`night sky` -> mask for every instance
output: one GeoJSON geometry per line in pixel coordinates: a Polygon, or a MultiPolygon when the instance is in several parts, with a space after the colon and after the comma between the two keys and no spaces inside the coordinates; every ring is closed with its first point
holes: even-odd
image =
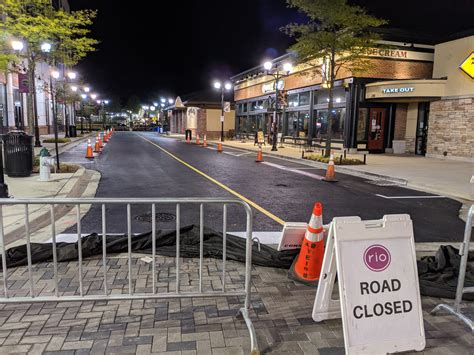
{"type": "MultiPolygon", "coordinates": [[[[91,54],[79,64],[78,69],[96,91],[117,101],[125,102],[129,96],[136,95],[144,102],[153,100],[162,95],[180,95],[209,88],[214,78],[226,78],[260,64],[263,60],[284,54],[291,41],[288,37],[280,32],[279,28],[290,22],[301,21],[304,17],[292,9],[288,9],[284,0],[158,0],[144,1],[90,0],[69,0],[72,9],[98,9],[99,14],[93,27],[92,36],[100,41],[99,50],[91,54]]],[[[389,20],[390,27],[408,30],[418,33],[434,34],[437,38],[474,28],[474,0],[447,0],[443,1],[397,0],[390,1],[370,0],[351,1],[366,7],[372,14],[389,20]]]]}

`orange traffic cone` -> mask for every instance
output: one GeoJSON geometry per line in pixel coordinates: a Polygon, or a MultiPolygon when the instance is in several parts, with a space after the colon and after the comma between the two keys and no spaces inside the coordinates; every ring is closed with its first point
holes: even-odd
{"type": "Polygon", "coordinates": [[[263,157],[261,144],[259,144],[258,147],[257,156],[255,161],[258,162],[263,162],[263,157]]]}
{"type": "Polygon", "coordinates": [[[188,136],[186,136],[186,143],[189,144],[190,142],[190,137],[188,136]]]}
{"type": "Polygon", "coordinates": [[[98,136],[99,148],[101,152],[103,148],[103,144],[100,133],[98,133],[98,136]]]}
{"type": "Polygon", "coordinates": [[[207,147],[207,139],[206,134],[204,134],[203,145],[201,146],[206,147],[207,147]]]}
{"type": "Polygon", "coordinates": [[[91,141],[92,140],[88,139],[87,150],[86,149],[86,154],[85,158],[90,159],[94,159],[93,150],[91,145],[91,141]]]}
{"type": "Polygon", "coordinates": [[[103,139],[104,143],[107,143],[108,141],[108,136],[106,131],[104,131],[103,134],[103,139]]]}
{"type": "Polygon", "coordinates": [[[199,145],[200,145],[200,139],[199,135],[196,135],[196,144],[199,145]]]}
{"type": "Polygon", "coordinates": [[[289,271],[291,276],[298,281],[311,286],[317,286],[320,276],[324,254],[324,231],[322,217],[322,205],[318,201],[314,206],[311,218],[307,228],[299,254],[293,263],[289,271]]]}
{"type": "Polygon", "coordinates": [[[94,149],[94,153],[100,153],[101,150],[100,149],[98,137],[97,139],[96,137],[94,149]]]}
{"type": "Polygon", "coordinates": [[[327,171],[325,176],[326,177],[321,180],[328,182],[335,182],[339,181],[335,178],[335,173],[334,158],[332,154],[331,153],[327,168],[327,171]]]}
{"type": "Polygon", "coordinates": [[[217,145],[217,152],[221,153],[223,151],[222,144],[220,141],[217,145]]]}

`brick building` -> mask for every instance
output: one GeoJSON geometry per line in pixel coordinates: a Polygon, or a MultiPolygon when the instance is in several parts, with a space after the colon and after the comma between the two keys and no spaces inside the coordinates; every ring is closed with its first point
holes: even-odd
{"type": "MultiPolygon", "coordinates": [[[[391,153],[411,153],[420,155],[441,156],[455,159],[472,160],[474,141],[474,79],[458,68],[474,50],[474,35],[442,42],[425,40],[423,44],[403,41],[384,41],[391,49],[374,49],[366,53],[371,65],[369,70],[358,74],[340,70],[334,89],[334,108],[333,137],[336,147],[391,153]]],[[[291,73],[279,81],[278,86],[287,93],[287,104],[278,115],[279,129],[285,142],[300,143],[309,141],[324,145],[324,139],[327,133],[328,102],[328,91],[324,86],[321,75],[316,74],[305,65],[294,66],[291,73]]],[[[262,67],[256,67],[233,77],[236,106],[236,132],[252,134],[260,128],[267,134],[270,130],[273,113],[271,107],[274,97],[275,78],[267,75],[262,67]]],[[[289,54],[273,60],[274,67],[281,67],[284,62],[292,60],[289,54]]]]}
{"type": "MultiPolygon", "coordinates": [[[[206,134],[208,139],[215,139],[220,137],[221,131],[221,109],[220,92],[212,90],[201,91],[175,98],[175,103],[164,109],[168,116],[170,132],[184,134],[186,129],[191,129],[193,138],[197,133],[201,138],[206,134]]],[[[235,111],[232,104],[230,112],[225,112],[224,117],[224,134],[226,137],[233,136],[235,124],[235,111]]],[[[230,97],[226,97],[225,100],[229,101],[230,97]]]]}

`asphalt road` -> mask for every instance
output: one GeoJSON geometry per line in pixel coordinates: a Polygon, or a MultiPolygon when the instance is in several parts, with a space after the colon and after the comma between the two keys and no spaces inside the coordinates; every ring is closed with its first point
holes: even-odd
{"type": "MultiPolygon", "coordinates": [[[[281,231],[281,222],[308,222],[313,204],[319,200],[324,206],[324,222],[328,223],[334,216],[359,216],[363,219],[380,219],[386,214],[409,214],[414,222],[415,240],[419,242],[461,241],[463,234],[464,223],[457,217],[461,204],[457,201],[396,186],[377,186],[360,178],[337,173],[338,183],[328,183],[320,180],[325,171],[294,162],[265,156],[265,163],[256,163],[254,154],[225,147],[225,153],[217,153],[214,147],[205,148],[161,136],[156,133],[142,132],[116,132],[102,154],[91,164],[84,159],[85,143],[61,155],[62,161],[82,163],[89,168],[97,169],[102,175],[96,197],[210,197],[233,198],[243,196],[260,209],[253,208],[253,231],[281,231]]],[[[126,233],[126,206],[114,206],[107,209],[107,227],[109,232],[126,233]]],[[[150,223],[144,220],[151,206],[132,205],[133,232],[142,232],[150,230],[150,223]]],[[[245,213],[241,207],[228,206],[228,230],[241,231],[245,230],[245,213]]],[[[222,229],[222,206],[204,206],[205,225],[218,230],[222,229]]],[[[100,207],[93,207],[83,219],[82,226],[84,232],[101,232],[100,207]]],[[[161,205],[156,207],[161,219],[158,223],[158,228],[167,229],[174,228],[175,205],[161,205]]],[[[199,205],[181,205],[181,225],[199,223],[199,205]]]]}

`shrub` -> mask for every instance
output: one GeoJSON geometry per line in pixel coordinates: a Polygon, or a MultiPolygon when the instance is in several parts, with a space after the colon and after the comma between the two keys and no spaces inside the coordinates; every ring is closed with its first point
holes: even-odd
{"type": "MultiPolygon", "coordinates": [[[[362,165],[364,164],[362,160],[357,159],[353,158],[342,158],[342,162],[340,158],[341,157],[335,157],[334,160],[335,165],[362,165]]],[[[329,161],[329,157],[323,157],[325,156],[310,154],[312,155],[304,156],[304,159],[320,162],[324,163],[328,163],[329,161]]]]}
{"type": "MultiPolygon", "coordinates": [[[[57,142],[60,143],[67,143],[71,141],[71,139],[69,138],[58,138],[57,142]]],[[[49,138],[51,139],[47,139],[43,140],[43,143],[55,143],[55,139],[53,138],[49,138]]]]}

